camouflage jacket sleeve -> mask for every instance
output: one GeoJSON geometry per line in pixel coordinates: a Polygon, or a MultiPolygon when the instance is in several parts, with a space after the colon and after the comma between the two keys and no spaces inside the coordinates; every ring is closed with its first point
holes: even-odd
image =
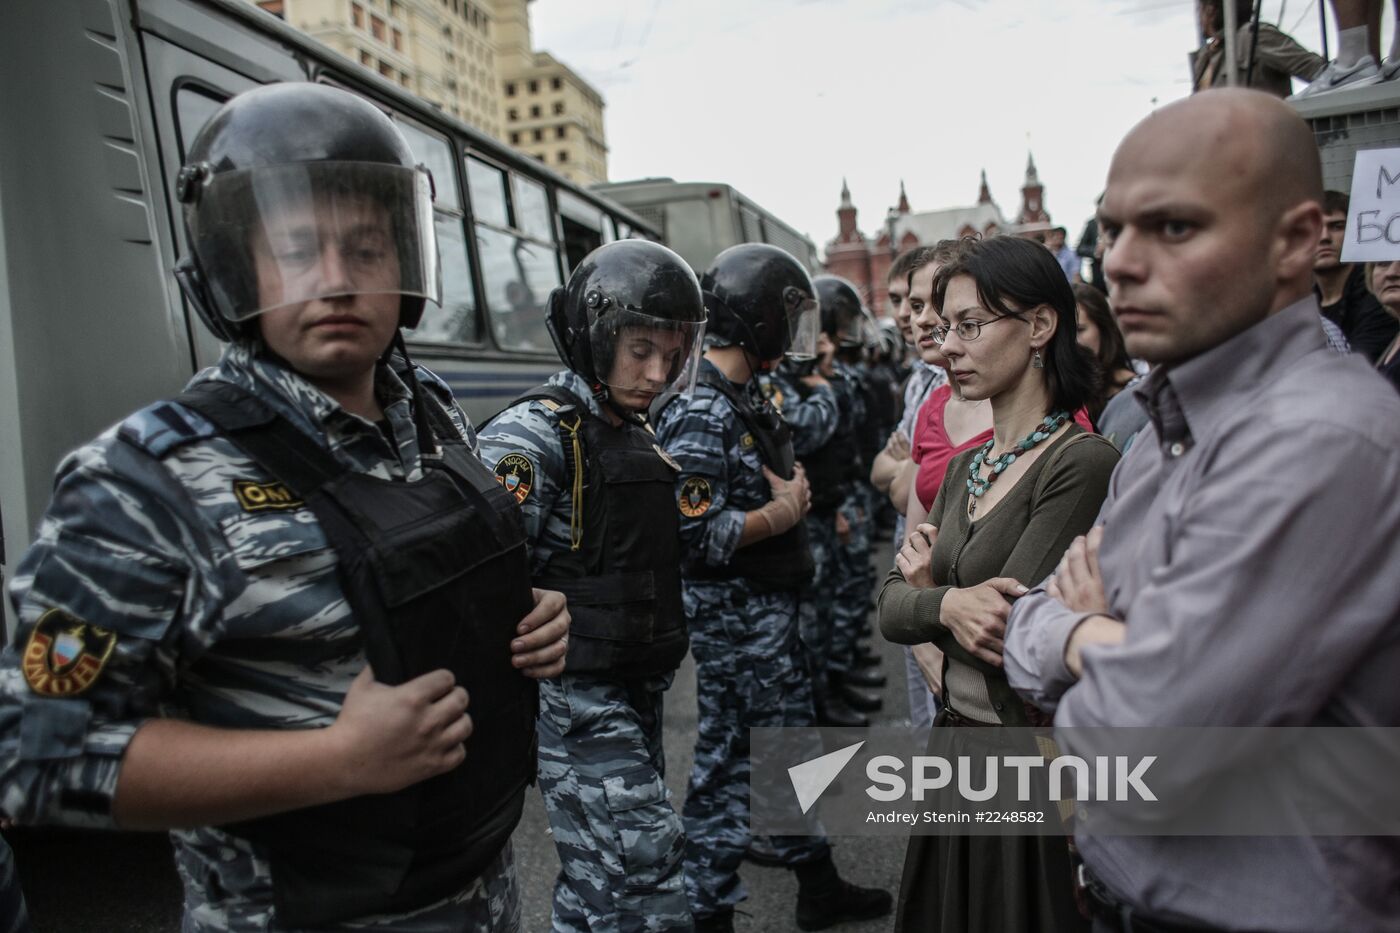
{"type": "Polygon", "coordinates": [[[20,561],[9,591],[19,620],[14,642],[0,656],[0,809],[19,822],[109,827],[121,758],[133,734],[145,718],[170,710],[165,704],[185,642],[217,626],[223,589],[198,527],[181,515],[185,494],[157,460],[115,437],[115,430],[71,455],[59,469],[54,495],[35,542],[20,561]]]}
{"type": "Polygon", "coordinates": [[[569,480],[556,418],[540,400],[530,400],[511,407],[484,425],[478,439],[481,459],[521,506],[530,542],[532,571],[538,573],[552,554],[570,546],[569,503],[562,494],[569,480]]]}
{"type": "Polygon", "coordinates": [[[791,425],[794,453],[798,458],[809,456],[828,442],[836,432],[840,422],[840,409],[835,391],[828,385],[818,385],[806,399],[794,395],[783,402],[782,417],[791,425]]]}
{"type": "Polygon", "coordinates": [[[698,558],[713,566],[724,566],[731,560],[743,530],[746,510],[731,504],[731,473],[729,464],[738,455],[738,431],[732,426],[735,419],[724,399],[712,393],[698,394],[672,402],[662,413],[657,425],[658,442],[681,466],[677,481],[677,501],[681,515],[680,532],[683,545],[692,559],[698,558]]]}
{"type": "Polygon", "coordinates": [[[420,366],[415,366],[415,373],[420,385],[428,389],[445,409],[449,417],[467,443],[470,450],[480,457],[480,453],[477,433],[470,421],[457,402],[449,385],[434,373],[420,366]]]}

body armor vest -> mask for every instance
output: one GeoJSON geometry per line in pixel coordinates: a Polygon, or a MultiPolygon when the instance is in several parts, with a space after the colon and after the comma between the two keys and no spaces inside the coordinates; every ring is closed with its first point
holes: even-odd
{"type": "MultiPolygon", "coordinates": [[[[690,580],[744,579],[757,588],[768,591],[795,590],[809,584],[816,569],[808,540],[806,524],[804,519],[787,531],[736,550],[729,563],[723,567],[714,567],[699,559],[688,560],[683,570],[684,576],[690,580]]],[[[728,400],[755,440],[755,446],[764,464],[782,479],[789,480],[793,478],[795,464],[790,427],[770,404],[756,410],[747,394],[714,370],[706,368],[701,370],[697,381],[713,388],[728,400]]]]}
{"type": "Polygon", "coordinates": [[[630,679],[671,673],[678,667],[689,646],[681,595],[679,525],[674,502],[677,468],[662,453],[651,430],[630,421],[616,427],[592,412],[578,396],[563,387],[550,385],[529,392],[512,404],[538,399],[554,403],[566,465],[565,492],[581,491],[574,508],[582,514],[578,548],[553,554],[536,577],[536,585],[566,594],[571,620],[566,670],[570,673],[592,673],[630,679]],[[574,482],[579,470],[582,483],[574,482]]]}
{"type": "MultiPolygon", "coordinates": [[[[811,488],[813,513],[832,513],[849,495],[851,484],[860,479],[861,473],[857,443],[851,411],[846,396],[838,391],[839,423],[831,438],[819,449],[801,460],[811,488]]],[[[814,390],[799,381],[794,381],[792,386],[802,400],[810,397],[814,390]]],[[[845,378],[837,375],[832,380],[845,378]]]]}
{"type": "Polygon", "coordinates": [[[320,926],[367,915],[412,911],[459,892],[497,857],[521,816],[525,788],[535,773],[536,684],[512,667],[510,645],[519,622],[533,607],[523,521],[514,500],[469,450],[444,410],[417,391],[415,401],[424,475],[416,481],[390,481],[356,472],[335,459],[323,446],[241,387],[211,380],[189,388],[175,401],[203,415],[245,454],[308,505],[336,554],[339,579],[377,681],[396,685],[437,668],[448,668],[470,693],[474,723],[466,760],[454,770],[393,793],[365,796],[230,825],[224,830],[253,841],[270,862],[278,920],[288,927],[320,926]]]}

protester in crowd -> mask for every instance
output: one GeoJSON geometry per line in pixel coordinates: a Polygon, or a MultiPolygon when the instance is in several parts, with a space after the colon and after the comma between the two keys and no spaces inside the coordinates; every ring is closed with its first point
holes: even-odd
{"type": "MultiPolygon", "coordinates": [[[[907,252],[898,257],[891,272],[891,289],[898,287],[902,293],[900,326],[905,329],[905,339],[915,352],[912,371],[905,389],[904,406],[899,426],[872,468],[871,482],[876,491],[885,494],[897,513],[894,534],[894,548],[902,546],[907,523],[905,514],[910,488],[918,467],[911,459],[911,442],[919,414],[929,394],[946,383],[946,374],[930,333],[937,316],[929,309],[928,335],[917,332],[913,325],[913,310],[909,300],[915,277],[922,275],[920,308],[930,304],[933,275],[939,263],[951,255],[956,242],[951,240],[907,252]]],[[[941,654],[930,644],[906,648],[906,684],[911,724],[918,729],[932,725],[937,702],[932,688],[941,669],[941,654]]]]}
{"type": "MultiPolygon", "coordinates": [[[[919,364],[933,375],[921,396],[915,399],[906,391],[906,404],[900,431],[906,431],[911,443],[918,426],[918,418],[928,398],[937,387],[948,383],[945,362],[932,335],[932,330],[937,324],[937,313],[931,308],[932,280],[938,266],[952,256],[958,245],[957,240],[944,240],[919,255],[908,271],[908,286],[911,296],[915,285],[915,277],[923,274],[918,283],[924,288],[918,305],[927,315],[924,326],[913,325],[915,313],[912,300],[906,300],[905,305],[910,311],[911,337],[919,364]]],[[[911,489],[918,472],[918,464],[912,460],[912,445],[910,455],[903,460],[890,483],[887,495],[901,515],[903,522],[897,523],[895,548],[902,546],[909,527],[906,513],[911,489]]]]}
{"type": "MultiPolygon", "coordinates": [[[[1312,82],[1328,64],[1321,56],[1306,49],[1271,23],[1260,20],[1256,41],[1252,25],[1253,3],[1242,1],[1236,5],[1235,46],[1237,66],[1236,83],[1242,86],[1248,81],[1248,85],[1280,97],[1288,97],[1292,92],[1291,81],[1294,76],[1312,82]],[[1249,72],[1251,58],[1253,62],[1253,74],[1249,72]]],[[[1197,13],[1205,45],[1192,55],[1193,92],[1225,86],[1225,12],[1223,0],[1197,0],[1197,13]]]]}
{"type": "Polygon", "coordinates": [[[1107,293],[1107,285],[1102,272],[1102,260],[1103,250],[1099,234],[1096,218],[1091,217],[1085,224],[1077,245],[1076,251],[1081,260],[1088,260],[1090,264],[1090,278],[1088,284],[1102,292],[1107,293]]]}
{"type": "Polygon", "coordinates": [[[1113,316],[1107,296],[1090,286],[1081,284],[1073,288],[1076,303],[1077,341],[1093,354],[1098,363],[1101,379],[1097,398],[1086,407],[1091,420],[1097,426],[1107,403],[1139,378],[1127,353],[1119,326],[1113,316]]]}
{"type": "MultiPolygon", "coordinates": [[[[1368,270],[1377,296],[1387,312],[1400,321],[1400,259],[1388,262],[1371,264],[1368,270]]],[[[1381,353],[1377,361],[1377,369],[1400,391],[1400,334],[1381,353]]]]}
{"type": "Polygon", "coordinates": [[[1063,227],[1055,227],[1046,233],[1044,244],[1052,253],[1061,267],[1067,280],[1072,284],[1076,284],[1082,281],[1081,272],[1081,259],[1077,252],[1067,245],[1067,230],[1063,227]]]}
{"type": "MultiPolygon", "coordinates": [[[[905,491],[906,528],[914,528],[924,522],[944,476],[949,461],[956,453],[982,445],[992,437],[991,405],[986,399],[967,399],[947,381],[932,390],[916,416],[908,475],[900,485],[905,491]]],[[[942,689],[943,653],[931,642],[908,646],[909,682],[908,689],[912,724],[921,727],[933,725],[942,689]]],[[[934,334],[943,325],[934,304],[934,280],[942,262],[930,262],[911,273],[909,303],[922,354],[930,364],[946,372],[948,362],[939,351],[934,334]]],[[[956,241],[945,241],[943,256],[951,259],[957,247],[956,241]]],[[[905,545],[901,538],[895,550],[905,545]]]]}
{"type": "MultiPolygon", "coordinates": [[[[953,378],[966,397],[990,401],[994,437],[983,445],[953,458],[926,522],[918,525],[898,554],[879,598],[879,620],[887,639],[908,645],[932,640],[944,651],[944,705],[938,724],[1027,725],[1033,721],[1001,671],[1001,636],[1010,601],[1052,571],[1072,539],[1091,527],[1118,456],[1111,444],[1071,422],[1071,415],[1094,397],[1097,375],[1092,356],[1075,341],[1073,293],[1052,256],[1022,238],[1000,237],[984,241],[966,240],[937,274],[933,301],[944,323],[935,331],[953,378]]],[[[1059,836],[1004,837],[912,836],[906,858],[898,911],[899,929],[951,931],[1068,931],[1088,928],[1073,900],[1068,847],[1059,836]]]]}
{"type": "MultiPolygon", "coordinates": [[[[1331,0],[1338,29],[1338,55],[1309,86],[1292,99],[1298,99],[1347,87],[1358,87],[1394,80],[1400,73],[1400,30],[1393,34],[1390,48],[1385,58],[1381,59],[1379,50],[1382,0],[1331,0]]],[[[1400,14],[1400,0],[1395,0],[1394,9],[1400,14]]]]}
{"type": "Polygon", "coordinates": [[[892,488],[904,466],[909,463],[910,446],[916,414],[933,387],[946,381],[946,375],[941,367],[932,365],[924,360],[921,347],[917,346],[907,299],[913,271],[932,260],[938,247],[917,247],[898,256],[892,264],[888,282],[891,312],[906,346],[914,350],[909,376],[903,388],[903,402],[898,424],[872,466],[870,480],[875,490],[888,496],[898,513],[894,534],[895,546],[902,544],[905,522],[903,514],[907,493],[907,483],[901,490],[892,488]]]}
{"type": "MultiPolygon", "coordinates": [[[[1100,222],[1113,241],[1106,270],[1129,352],[1156,365],[1139,392],[1152,418],[1111,482],[1100,528],[1072,545],[1054,577],[1017,602],[1009,619],[1005,658],[1010,682],[1064,727],[1400,726],[1400,610],[1390,569],[1400,562],[1400,400],[1358,355],[1331,353],[1318,327],[1310,277],[1323,222],[1321,169],[1309,128],[1287,105],[1259,92],[1221,89],[1160,109],[1132,130],[1114,155],[1100,222]]],[[[1394,838],[1081,836],[1077,840],[1099,929],[1258,929],[1284,933],[1400,930],[1400,846],[1394,838]]],[[[1278,825],[1301,825],[1313,802],[1285,800],[1278,825]]],[[[1092,739],[1082,733],[1074,753],[1094,755],[1092,739]]],[[[1216,773],[1202,760],[1200,783],[1216,773]]]]}
{"type": "Polygon", "coordinates": [[[1346,229],[1350,197],[1342,192],[1328,190],[1323,195],[1324,228],[1318,244],[1314,266],[1315,286],[1323,316],[1339,327],[1353,350],[1365,354],[1373,363],[1400,331],[1397,321],[1386,313],[1367,286],[1364,268],[1359,264],[1343,263],[1340,258],[1342,244],[1346,229]]]}

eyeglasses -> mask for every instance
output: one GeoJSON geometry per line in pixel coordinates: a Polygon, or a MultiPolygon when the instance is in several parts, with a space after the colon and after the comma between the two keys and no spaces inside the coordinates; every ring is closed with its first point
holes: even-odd
{"type": "Polygon", "coordinates": [[[985,322],[974,320],[961,320],[953,329],[946,325],[934,328],[931,334],[934,341],[940,346],[944,344],[950,331],[954,331],[962,342],[970,342],[975,340],[979,337],[983,327],[1000,320],[1006,319],[1012,315],[1002,315],[985,322]]]}

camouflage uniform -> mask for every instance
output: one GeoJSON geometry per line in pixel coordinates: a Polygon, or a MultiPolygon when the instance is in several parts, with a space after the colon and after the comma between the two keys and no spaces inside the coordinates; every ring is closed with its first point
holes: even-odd
{"type": "MultiPolygon", "coordinates": [[[[672,676],[630,681],[567,674],[542,683],[539,728],[539,782],[562,868],[554,889],[553,929],[560,931],[667,931],[692,929],[683,880],[684,829],[663,780],[662,700],[672,676]]],[[[518,403],[494,418],[480,435],[482,460],[493,467],[512,454],[528,459],[533,480],[520,500],[532,546],[532,571],[539,574],[554,553],[567,552],[571,545],[571,501],[566,492],[573,477],[565,459],[556,412],[541,399],[518,403]]],[[[547,382],[568,389],[601,414],[585,380],[565,370],[547,382]]]]}
{"type": "MultiPolygon", "coordinates": [[[[19,621],[15,642],[0,659],[0,808],[19,822],[110,828],[122,754],[143,719],[160,716],[237,729],[303,729],[330,726],[352,681],[366,664],[357,629],[338,582],[336,557],[308,509],[298,503],[276,508],[234,492],[241,481],[265,490],[277,485],[204,419],[182,406],[163,401],[140,411],[69,456],[59,469],[55,494],[35,541],[18,566],[11,590],[19,621]],[[84,622],[93,638],[112,632],[111,655],[82,696],[46,696],[29,683],[21,664],[39,622],[50,612],[84,622]],[[320,665],[291,668],[279,658],[291,639],[321,641],[327,649],[320,665]]],[[[235,343],[227,348],[218,366],[195,377],[239,384],[328,446],[333,456],[360,472],[386,479],[417,479],[421,465],[407,388],[385,365],[376,372],[376,389],[394,444],[375,425],[348,413],[303,378],[235,343]]],[[[171,832],[185,892],[185,930],[282,930],[273,905],[270,866],[260,847],[216,827],[171,832]]],[[[519,902],[509,844],[493,865],[456,895],[406,915],[361,918],[336,929],[370,929],[422,933],[463,929],[513,931],[519,928],[519,902]]],[[[422,386],[437,394],[474,450],[475,436],[442,381],[419,369],[422,386]]]]}
{"type": "MultiPolygon", "coordinates": [[[[837,544],[832,516],[810,512],[805,519],[815,567],[812,583],[800,593],[799,614],[799,632],[807,654],[808,669],[818,694],[814,699],[819,702],[833,636],[834,564],[837,544]]],[[[831,385],[818,385],[804,399],[789,374],[781,371],[759,379],[764,394],[792,428],[794,453],[799,461],[818,450],[829,441],[839,425],[842,414],[840,393],[831,385]]]]}
{"type": "MultiPolygon", "coordinates": [[[[828,670],[842,675],[851,669],[858,637],[868,630],[869,604],[875,582],[871,561],[869,484],[861,479],[852,484],[838,511],[846,519],[850,532],[846,542],[837,538],[833,566],[834,585],[832,639],[828,670]]],[[[857,372],[850,366],[836,362],[836,371],[842,378],[836,382],[847,394],[843,411],[852,426],[861,426],[869,415],[857,372]]]]}
{"type": "MultiPolygon", "coordinates": [[[[683,810],[686,830],[686,885],[692,911],[699,918],[731,911],[746,895],[737,871],[749,844],[749,728],[812,725],[812,696],[798,631],[796,591],[758,591],[743,578],[730,580],[686,580],[683,592],[696,668],[699,718],[694,760],[683,810]]],[[[673,401],[658,418],[657,432],[663,446],[683,467],[677,486],[682,514],[681,533],[688,560],[724,567],[733,558],[748,512],[770,502],[772,492],[763,476],[757,446],[728,400],[712,387],[700,384],[691,396],[673,401]],[[704,489],[703,496],[686,499],[686,490],[704,489]]],[[[830,854],[825,837],[771,837],[776,851],[790,866],[817,860],[830,854]]],[[[755,405],[762,404],[755,382],[748,386],[755,405]]]]}

